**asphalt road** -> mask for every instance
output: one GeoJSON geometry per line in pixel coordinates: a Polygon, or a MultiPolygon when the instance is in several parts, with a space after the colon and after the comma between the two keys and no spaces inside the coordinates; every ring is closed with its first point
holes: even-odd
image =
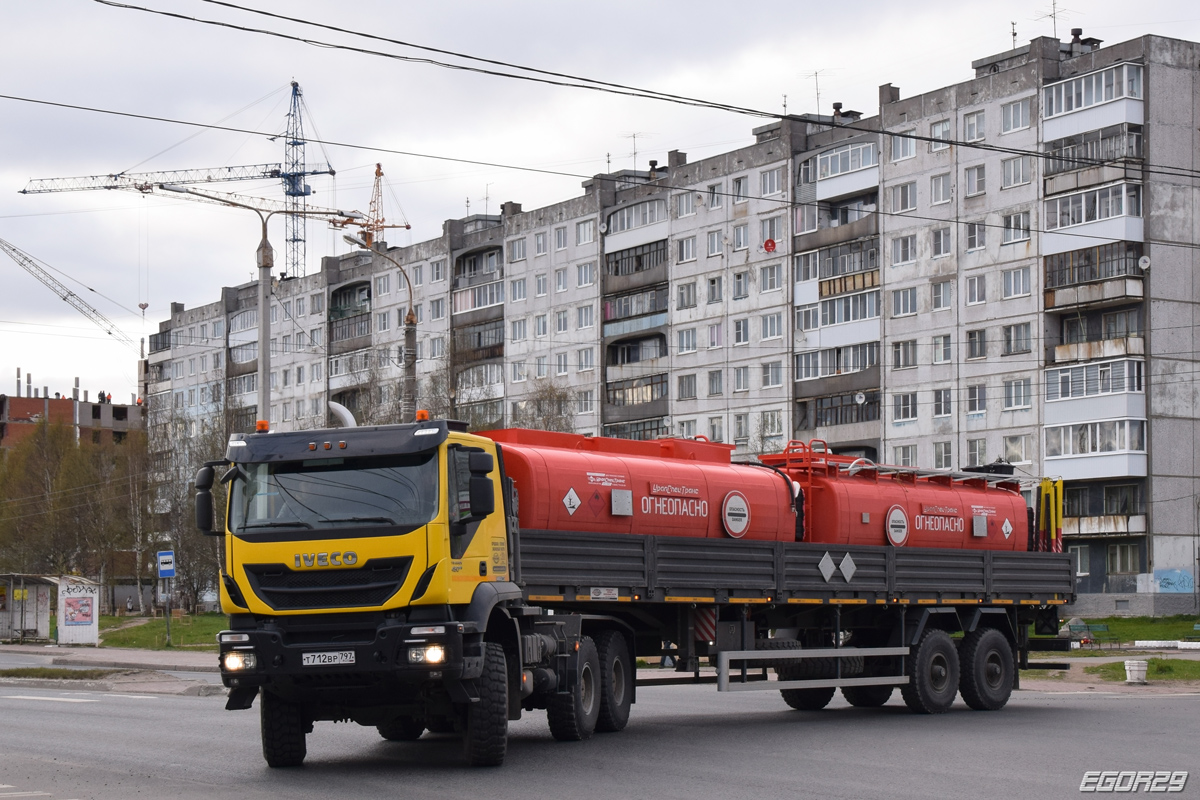
{"type": "Polygon", "coordinates": [[[475,769],[463,765],[457,738],[428,734],[416,743],[388,743],[371,730],[351,724],[318,723],[308,740],[309,760],[299,769],[270,770],[260,758],[257,711],[225,712],[222,698],[92,693],[0,686],[0,797],[94,798],[165,797],[214,799],[381,797],[498,799],[539,797],[590,798],[930,798],[934,797],[1011,798],[1077,797],[1084,770],[1191,770],[1185,796],[1200,797],[1200,694],[1021,692],[1000,713],[973,712],[960,703],[944,716],[911,715],[896,696],[883,710],[854,709],[838,698],[822,713],[789,710],[775,692],[717,694],[713,686],[642,687],[629,727],[620,734],[599,734],[586,743],[553,742],[541,712],[511,724],[508,758],[501,768],[475,769]]]}

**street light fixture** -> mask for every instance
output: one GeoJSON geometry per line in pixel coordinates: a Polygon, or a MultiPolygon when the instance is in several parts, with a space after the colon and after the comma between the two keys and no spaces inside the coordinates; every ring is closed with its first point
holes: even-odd
{"type": "Polygon", "coordinates": [[[349,244],[368,250],[385,258],[398,268],[406,283],[408,294],[408,308],[404,323],[404,363],[403,390],[401,404],[401,414],[402,422],[415,422],[416,407],[416,317],[413,305],[413,287],[405,268],[395,259],[380,250],[374,249],[362,238],[351,234],[345,234],[342,239],[349,244]]]}
{"type": "Polygon", "coordinates": [[[306,216],[327,216],[340,217],[352,220],[360,220],[365,217],[360,212],[321,209],[301,211],[281,209],[265,211],[252,205],[231,199],[227,196],[213,196],[182,185],[159,184],[159,188],[171,192],[191,195],[221,204],[253,211],[259,216],[262,228],[256,259],[259,270],[258,297],[259,328],[257,381],[258,417],[257,429],[269,429],[270,411],[270,310],[269,303],[274,254],[268,239],[267,220],[276,213],[288,213],[306,216]]]}

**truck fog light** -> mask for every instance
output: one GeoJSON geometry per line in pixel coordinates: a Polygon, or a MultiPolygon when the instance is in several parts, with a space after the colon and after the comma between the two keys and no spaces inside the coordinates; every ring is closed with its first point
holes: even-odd
{"type": "Polygon", "coordinates": [[[409,663],[416,664],[442,664],[445,660],[445,648],[441,645],[436,644],[420,647],[415,647],[409,648],[408,655],[409,663]]]}
{"type": "Polygon", "coordinates": [[[220,633],[217,640],[222,643],[230,643],[249,642],[250,636],[245,633],[220,633]]]}
{"type": "Polygon", "coordinates": [[[237,672],[255,669],[257,665],[257,660],[255,652],[239,651],[228,651],[223,656],[223,665],[225,670],[232,672],[237,672]]]}

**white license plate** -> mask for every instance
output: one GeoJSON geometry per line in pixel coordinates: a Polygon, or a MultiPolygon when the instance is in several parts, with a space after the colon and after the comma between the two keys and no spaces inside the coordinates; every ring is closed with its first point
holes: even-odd
{"type": "Polygon", "coordinates": [[[355,664],[355,651],[332,651],[330,652],[311,652],[302,654],[302,666],[318,666],[355,664]]]}

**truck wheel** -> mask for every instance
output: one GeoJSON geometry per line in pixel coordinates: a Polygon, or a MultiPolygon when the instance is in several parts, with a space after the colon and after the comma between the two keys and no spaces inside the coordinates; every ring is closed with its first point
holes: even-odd
{"type": "Polygon", "coordinates": [[[820,710],[826,707],[833,697],[836,690],[833,686],[826,688],[798,689],[788,689],[780,690],[784,700],[791,707],[798,710],[813,711],[820,710]]]}
{"type": "Polygon", "coordinates": [[[506,660],[502,645],[486,641],[484,645],[484,665],[482,673],[478,680],[479,700],[467,706],[464,746],[467,759],[472,766],[496,766],[502,763],[506,754],[508,711],[508,689],[506,660]]]}
{"type": "Polygon", "coordinates": [[[260,701],[261,737],[263,756],[271,768],[290,767],[301,765],[306,755],[306,737],[307,727],[304,719],[301,705],[283,699],[269,692],[262,692],[260,701]]]}
{"type": "Polygon", "coordinates": [[[600,688],[600,704],[596,730],[603,732],[616,732],[622,730],[628,722],[632,700],[633,675],[625,637],[618,631],[608,630],[600,633],[595,640],[599,663],[600,688]]]}
{"type": "Polygon", "coordinates": [[[996,628],[980,628],[964,637],[960,653],[961,671],[959,686],[963,699],[974,710],[998,710],[1006,704],[1011,695],[1013,684],[1013,653],[1007,638],[996,628]]]}
{"type": "Polygon", "coordinates": [[[847,686],[841,688],[842,695],[849,704],[856,707],[871,708],[883,706],[891,697],[894,687],[887,685],[874,686],[869,685],[865,686],[847,686]]]}
{"type": "Polygon", "coordinates": [[[552,695],[547,710],[548,722],[553,737],[559,741],[578,741],[590,738],[596,727],[600,709],[601,680],[599,659],[596,646],[590,637],[582,637],[579,643],[578,659],[579,663],[576,687],[569,695],[552,695]]]}
{"type": "Polygon", "coordinates": [[[378,725],[377,729],[381,737],[390,741],[413,741],[419,739],[425,729],[424,721],[411,716],[400,716],[384,724],[378,725]]]}
{"type": "MultiPolygon", "coordinates": [[[[761,662],[773,667],[781,680],[792,680],[826,678],[832,678],[836,676],[837,659],[811,659],[782,658],[775,661],[761,662]]],[[[782,639],[756,639],[755,649],[762,651],[804,649],[799,641],[782,639]]],[[[850,656],[841,659],[842,665],[842,677],[855,677],[863,672],[863,656],[850,656]]]]}
{"type": "Polygon", "coordinates": [[[924,633],[919,644],[912,648],[905,660],[905,671],[910,677],[910,683],[902,686],[901,693],[906,704],[913,712],[926,714],[943,713],[951,707],[958,688],[959,668],[958,653],[948,634],[938,629],[929,629],[924,633]]]}

